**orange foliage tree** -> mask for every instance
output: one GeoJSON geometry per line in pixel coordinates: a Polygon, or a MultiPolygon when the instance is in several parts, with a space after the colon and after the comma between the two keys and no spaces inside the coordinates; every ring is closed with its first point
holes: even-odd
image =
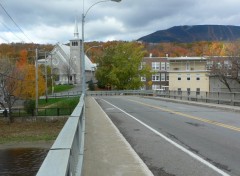
{"type": "MultiPolygon", "coordinates": [[[[21,98],[26,99],[32,99],[34,98],[36,94],[35,89],[35,72],[36,70],[35,65],[27,63],[27,54],[28,54],[26,50],[22,50],[20,53],[20,57],[19,61],[17,61],[16,65],[23,75],[24,78],[23,81],[19,82],[19,90],[16,91],[21,91],[21,98]],[[25,88],[23,90],[21,87],[21,86],[25,88]]],[[[40,69],[38,71],[38,94],[42,96],[45,91],[45,81],[42,73],[40,69]]]]}

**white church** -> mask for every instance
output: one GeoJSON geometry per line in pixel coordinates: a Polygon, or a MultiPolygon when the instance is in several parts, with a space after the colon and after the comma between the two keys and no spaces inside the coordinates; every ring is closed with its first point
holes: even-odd
{"type": "MultiPolygon", "coordinates": [[[[82,79],[81,76],[81,63],[80,59],[81,51],[81,41],[79,38],[78,27],[77,22],[75,22],[74,37],[74,39],[70,40],[70,44],[65,44],[57,43],[51,52],[46,62],[48,62],[46,64],[52,68],[52,72],[55,76],[56,74],[55,83],[58,84],[80,84],[82,79]]],[[[96,67],[96,64],[93,64],[89,58],[85,55],[85,70],[86,82],[90,81],[93,78],[96,67]]],[[[39,59],[39,63],[44,63],[44,61],[39,59]]]]}

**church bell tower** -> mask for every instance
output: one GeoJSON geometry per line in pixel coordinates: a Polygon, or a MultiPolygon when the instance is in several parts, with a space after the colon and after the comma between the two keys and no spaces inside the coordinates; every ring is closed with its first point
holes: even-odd
{"type": "Polygon", "coordinates": [[[80,67],[81,63],[80,55],[81,49],[81,40],[79,38],[78,25],[77,18],[75,21],[74,35],[74,39],[70,40],[70,58],[69,63],[73,63],[74,65],[72,66],[76,68],[75,79],[74,79],[77,84],[80,84],[81,82],[81,65],[80,67]]]}

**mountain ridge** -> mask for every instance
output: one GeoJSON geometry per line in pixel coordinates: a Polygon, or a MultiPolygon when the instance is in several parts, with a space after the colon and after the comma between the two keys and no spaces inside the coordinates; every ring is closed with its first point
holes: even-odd
{"type": "Polygon", "coordinates": [[[148,35],[142,37],[137,40],[138,41],[149,43],[173,42],[185,43],[189,43],[203,41],[233,41],[239,39],[240,39],[240,26],[228,25],[184,25],[182,26],[175,26],[168,29],[162,30],[157,31],[148,35]]]}

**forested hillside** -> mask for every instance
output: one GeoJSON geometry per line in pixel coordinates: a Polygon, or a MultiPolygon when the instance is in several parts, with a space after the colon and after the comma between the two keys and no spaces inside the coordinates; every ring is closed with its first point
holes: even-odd
{"type": "Polygon", "coordinates": [[[203,41],[233,41],[237,39],[240,39],[240,27],[238,26],[222,25],[196,25],[192,26],[177,26],[164,30],[160,30],[153,33],[140,38],[138,41],[141,41],[149,43],[171,42],[189,43],[203,41]]]}
{"type": "Polygon", "coordinates": [[[0,44],[0,59],[3,58],[7,58],[16,59],[16,60],[20,58],[20,55],[21,51],[25,50],[27,51],[27,55],[28,61],[32,61],[35,55],[35,49],[38,48],[39,50],[50,51],[52,50],[53,46],[54,45],[47,44],[45,45],[41,44],[23,43],[11,43],[9,44],[0,44]]]}

